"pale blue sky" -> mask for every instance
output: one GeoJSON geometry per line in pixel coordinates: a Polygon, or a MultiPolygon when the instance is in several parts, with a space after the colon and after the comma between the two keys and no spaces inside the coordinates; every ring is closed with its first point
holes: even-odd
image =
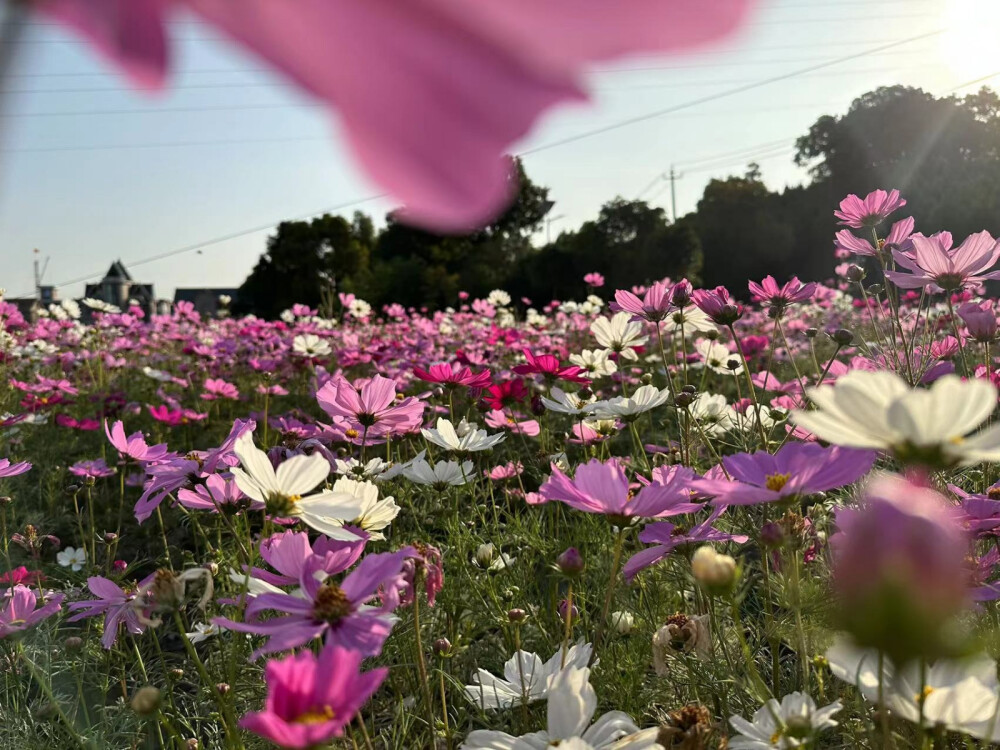
{"type": "MultiPolygon", "coordinates": [[[[31,23],[4,85],[8,93],[0,123],[0,283],[11,295],[32,291],[32,248],[39,247],[50,260],[44,283],[61,283],[103,271],[119,256],[139,279],[155,283],[158,296],[171,297],[176,286],[238,286],[263,250],[268,231],[262,230],[188,253],[136,266],[134,262],[190,245],[362,199],[380,192],[355,167],[326,111],[263,69],[263,65],[224,41],[219,32],[184,16],[175,23],[175,70],[170,91],[156,98],[133,92],[85,46],[47,22],[31,23]]],[[[710,51],[683,57],[631,59],[591,74],[592,104],[553,112],[518,150],[529,150],[607,125],[946,27],[953,31],[539,152],[524,160],[531,178],[550,187],[555,201],[553,235],[594,216],[600,205],[615,195],[641,196],[669,209],[669,189],[655,178],[675,162],[685,175],[676,185],[679,213],[692,210],[709,178],[740,172],[752,147],[768,184],[777,189],[804,179],[791,160],[792,142],[821,114],[842,112],[854,97],[879,85],[903,83],[942,93],[965,81],[1000,72],[996,38],[1000,17],[995,0],[761,0],[759,12],[739,37],[710,51]]],[[[376,200],[357,206],[381,217],[391,205],[376,200]]],[[[82,282],[63,287],[62,296],[80,295],[82,282]]]]}

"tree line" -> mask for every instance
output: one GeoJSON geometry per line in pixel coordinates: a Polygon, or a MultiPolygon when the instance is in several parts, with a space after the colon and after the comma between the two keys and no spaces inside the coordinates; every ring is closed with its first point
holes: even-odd
{"type": "Polygon", "coordinates": [[[772,274],[778,278],[827,279],[833,272],[834,207],[849,193],[863,195],[876,188],[899,188],[908,201],[904,214],[917,216],[917,231],[949,230],[959,238],[984,228],[995,234],[1000,230],[1000,97],[988,88],[964,97],[936,97],[915,87],[882,87],[856,98],[845,114],[821,116],[796,143],[795,162],[809,171],[807,184],[770,191],[753,163],[743,175],[710,180],[695,210],[672,224],[662,208],[618,197],[604,204],[595,218],[539,246],[534,241],[552,207],[548,188],[534,183],[518,163],[518,195],[506,212],[486,227],[466,236],[445,236],[414,228],[390,214],[379,232],[370,217],[359,212],[350,219],[329,215],[308,221],[283,222],[269,238],[266,250],[241,288],[235,310],[272,318],[296,302],[333,309],[337,292],[350,292],[378,307],[391,303],[434,309],[456,304],[460,290],[477,297],[499,287],[541,305],[553,299],[579,299],[589,292],[582,275],[594,271],[606,277],[604,292],[671,276],[745,293],[746,281],[772,274]]]}

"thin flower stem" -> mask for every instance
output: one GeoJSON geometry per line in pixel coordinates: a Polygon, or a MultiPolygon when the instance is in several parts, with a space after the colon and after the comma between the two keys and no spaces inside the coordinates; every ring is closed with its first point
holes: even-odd
{"type": "Polygon", "coordinates": [[[34,680],[51,706],[59,720],[64,726],[78,746],[82,748],[91,748],[95,747],[93,743],[84,739],[67,716],[53,693],[50,685],[38,668],[26,653],[23,644],[17,643],[17,652],[34,680]]]}
{"type": "Polygon", "coordinates": [[[740,341],[734,327],[731,323],[728,327],[734,342],[742,364],[744,374],[747,381],[751,401],[754,407],[757,425],[760,434],[762,447],[766,452],[768,449],[768,439],[763,426],[761,419],[760,407],[750,373],[748,364],[740,341]]]}
{"type": "Polygon", "coordinates": [[[606,632],[606,623],[611,603],[617,582],[623,549],[624,536],[627,528],[623,525],[616,534],[614,553],[610,576],[607,585],[607,589],[594,640],[594,651],[592,655],[596,656],[598,650],[603,644],[603,638],[606,632]]]}
{"type": "Polygon", "coordinates": [[[417,664],[422,696],[426,707],[429,720],[429,729],[432,739],[435,733],[435,721],[433,701],[431,695],[428,673],[424,656],[422,642],[420,616],[420,597],[418,592],[414,589],[413,606],[413,612],[415,639],[414,648],[415,646],[417,664]]]}
{"type": "Polygon", "coordinates": [[[566,611],[564,615],[564,635],[561,654],[560,667],[561,669],[565,667],[566,657],[568,651],[572,625],[573,595],[573,589],[572,580],[568,584],[566,602],[566,611]]]}
{"type": "Polygon", "coordinates": [[[961,358],[963,366],[963,372],[967,377],[971,377],[972,373],[969,367],[964,346],[960,332],[958,327],[957,316],[955,315],[951,293],[946,291],[946,297],[947,305],[954,333],[958,343],[961,358]]]}

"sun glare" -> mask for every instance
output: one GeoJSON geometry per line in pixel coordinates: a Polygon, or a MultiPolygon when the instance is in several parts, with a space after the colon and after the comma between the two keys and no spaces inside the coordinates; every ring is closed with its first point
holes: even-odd
{"type": "Polygon", "coordinates": [[[942,36],[940,53],[945,64],[957,75],[963,77],[985,76],[1000,71],[1000,0],[946,0],[943,11],[943,22],[947,30],[942,36]]]}

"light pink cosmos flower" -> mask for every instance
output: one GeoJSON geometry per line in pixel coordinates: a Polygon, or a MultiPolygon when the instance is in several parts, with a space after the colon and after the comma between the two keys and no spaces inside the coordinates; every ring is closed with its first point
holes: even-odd
{"type": "Polygon", "coordinates": [[[919,234],[912,236],[913,249],[912,255],[896,249],[891,253],[898,264],[911,272],[887,271],[886,276],[900,288],[915,289],[930,285],[933,291],[951,291],[980,284],[987,280],[1000,278],[1000,271],[989,271],[1000,257],[1000,245],[986,230],[969,236],[958,248],[949,250],[941,236],[925,237],[919,234]]]}
{"type": "Polygon", "coordinates": [[[748,282],[749,291],[754,295],[755,301],[763,302],[773,308],[781,309],[795,303],[809,301],[813,296],[818,285],[814,282],[803,284],[796,276],[780,287],[773,276],[769,275],[759,283],[752,281],[748,282]]]}
{"type": "Polygon", "coordinates": [[[204,485],[196,485],[194,490],[183,488],[177,491],[177,500],[179,504],[191,509],[218,512],[222,509],[237,509],[248,508],[252,510],[264,510],[265,503],[246,497],[232,478],[227,479],[217,473],[206,477],[204,485]]]}
{"type": "Polygon", "coordinates": [[[19,584],[7,590],[0,600],[0,640],[13,634],[26,630],[59,611],[64,598],[63,594],[46,594],[41,603],[32,589],[19,584]]]}
{"type": "Polygon", "coordinates": [[[597,272],[592,272],[585,275],[583,279],[586,284],[594,288],[599,288],[604,286],[605,280],[604,276],[597,272]]]}
{"type": "Polygon", "coordinates": [[[539,116],[556,103],[583,99],[582,74],[589,63],[633,53],[692,49],[723,36],[740,26],[752,5],[751,0],[631,0],[623,4],[602,0],[365,0],[240,0],[39,0],[35,5],[85,36],[142,87],[162,87],[169,64],[167,21],[172,10],[189,9],[252,50],[308,92],[335,106],[353,151],[375,181],[404,203],[409,216],[436,229],[467,230],[488,221],[502,208],[516,188],[510,162],[500,156],[511,144],[525,136],[539,116]]]}
{"type": "Polygon", "coordinates": [[[389,672],[384,666],[361,674],[359,668],[363,657],[360,653],[333,645],[326,645],[318,657],[308,650],[281,660],[269,660],[264,672],[268,690],[264,711],[247,713],[240,721],[240,726],[283,748],[306,748],[317,747],[342,734],[345,727],[378,688],[389,672]]]}
{"type": "MultiPolygon", "coordinates": [[[[76,622],[86,618],[105,615],[104,630],[101,640],[104,649],[112,649],[118,635],[119,625],[124,624],[127,632],[134,635],[143,633],[145,628],[133,603],[138,589],[127,592],[109,579],[97,575],[87,579],[88,590],[98,599],[70,603],[67,609],[77,613],[68,618],[67,622],[76,622]]],[[[152,575],[140,583],[140,588],[146,585],[152,580],[152,575]]]]}
{"type": "Polygon", "coordinates": [[[32,464],[25,461],[12,464],[8,458],[0,459],[0,478],[7,477],[17,476],[25,473],[32,468],[32,464]]]}
{"type": "Polygon", "coordinates": [[[644,293],[642,299],[632,292],[625,290],[617,290],[615,294],[615,305],[619,310],[632,313],[635,319],[640,319],[655,323],[663,320],[671,309],[671,296],[667,285],[659,281],[652,284],[644,293]]]}
{"type": "Polygon", "coordinates": [[[851,194],[841,201],[839,210],[834,212],[841,224],[854,228],[871,228],[879,224],[887,218],[890,214],[906,205],[906,200],[901,198],[898,190],[894,189],[888,192],[880,189],[870,193],[862,200],[857,195],[851,194]]]}
{"type": "Polygon", "coordinates": [[[743,315],[743,307],[732,299],[727,289],[721,285],[712,290],[701,289],[691,292],[691,298],[696,306],[718,325],[730,326],[743,315]]]}
{"type": "Polygon", "coordinates": [[[317,393],[317,401],[327,414],[347,420],[358,433],[372,437],[403,434],[420,428],[425,404],[418,399],[411,397],[397,399],[395,381],[377,374],[357,388],[341,376],[333,379],[324,385],[317,393]]]}
{"type": "MultiPolygon", "coordinates": [[[[897,249],[907,251],[911,249],[910,238],[913,232],[915,222],[913,217],[908,217],[894,223],[884,241],[884,245],[888,250],[897,249]]],[[[837,248],[862,256],[876,256],[877,252],[871,241],[861,238],[846,229],[837,232],[835,236],[835,244],[837,248]]]]}
{"type": "Polygon", "coordinates": [[[616,459],[602,462],[596,458],[576,468],[575,476],[571,479],[557,467],[553,466],[552,475],[539,489],[539,494],[547,501],[560,501],[574,508],[586,512],[629,517],[662,518],[699,511],[704,504],[690,502],[689,474],[679,474],[676,481],[660,482],[662,478],[673,479],[667,475],[654,475],[654,480],[637,491],[633,490],[623,469],[616,459]]]}
{"type": "Polygon", "coordinates": [[[205,392],[200,395],[203,400],[216,400],[221,398],[235,400],[239,400],[239,391],[236,386],[222,379],[213,379],[209,378],[204,382],[203,387],[205,392]]]}
{"type": "Polygon", "coordinates": [[[981,342],[990,342],[996,338],[998,329],[998,322],[991,302],[985,302],[981,304],[969,303],[962,304],[956,312],[966,324],[970,337],[981,342]]]}
{"type": "Polygon", "coordinates": [[[118,451],[123,458],[130,459],[139,462],[148,462],[163,458],[167,453],[169,447],[165,444],[149,446],[141,432],[136,432],[126,437],[122,421],[116,421],[109,430],[107,419],[104,424],[106,434],[113,447],[118,451]]]}

